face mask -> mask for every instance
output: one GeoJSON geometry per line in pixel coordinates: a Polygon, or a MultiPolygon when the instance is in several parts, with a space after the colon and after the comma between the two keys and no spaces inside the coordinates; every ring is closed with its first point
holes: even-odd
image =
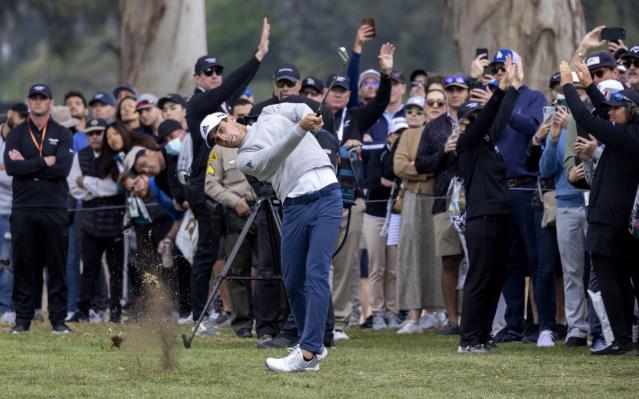
{"type": "Polygon", "coordinates": [[[177,138],[170,141],[170,142],[166,144],[166,152],[171,155],[177,156],[179,155],[182,148],[182,142],[180,138],[177,138]]]}

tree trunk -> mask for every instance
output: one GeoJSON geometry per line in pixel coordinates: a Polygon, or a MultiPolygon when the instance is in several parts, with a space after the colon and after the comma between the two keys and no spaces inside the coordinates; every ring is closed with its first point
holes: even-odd
{"type": "Polygon", "coordinates": [[[120,67],[120,82],[133,84],[142,92],[151,92],[159,96],[172,92],[176,92],[185,95],[193,90],[193,67],[197,58],[207,53],[204,0],[191,0],[185,1],[163,0],[146,1],[134,0],[120,0],[119,9],[120,33],[119,63],[120,67]]]}
{"type": "Polygon", "coordinates": [[[459,58],[463,68],[468,68],[475,55],[475,48],[484,47],[489,48],[491,58],[498,48],[512,48],[522,56],[527,84],[531,87],[546,92],[551,75],[559,70],[560,60],[569,60],[585,33],[585,20],[580,0],[447,0],[448,13],[452,13],[454,20],[455,41],[459,52],[459,58]]]}

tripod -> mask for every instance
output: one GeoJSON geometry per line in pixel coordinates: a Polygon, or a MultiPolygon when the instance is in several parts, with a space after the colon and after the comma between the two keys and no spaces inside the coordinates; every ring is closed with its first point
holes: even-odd
{"type": "MultiPolygon", "coordinates": [[[[281,279],[281,276],[263,277],[255,277],[227,276],[228,272],[234,261],[247,235],[261,208],[264,207],[268,210],[267,219],[269,227],[269,233],[271,244],[275,257],[274,256],[277,270],[281,271],[281,263],[278,249],[276,239],[273,234],[275,229],[279,237],[281,237],[281,219],[272,201],[272,198],[267,196],[260,196],[256,202],[252,211],[246,221],[234,246],[225,262],[223,270],[217,275],[214,287],[210,294],[204,307],[205,310],[209,308],[223,280],[262,280],[281,279]]],[[[202,311],[190,335],[182,334],[182,337],[185,348],[190,349],[196,333],[207,312],[202,311]]]]}

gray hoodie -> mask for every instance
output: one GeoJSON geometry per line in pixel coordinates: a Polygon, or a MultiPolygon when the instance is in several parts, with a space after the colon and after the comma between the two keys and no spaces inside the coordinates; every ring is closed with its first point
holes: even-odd
{"type": "MultiPolygon", "coordinates": [[[[12,198],[12,177],[8,175],[4,167],[0,171],[0,215],[6,215],[11,214],[12,198]]],[[[0,155],[4,154],[5,148],[5,139],[0,133],[0,155]]],[[[0,165],[4,165],[2,160],[0,160],[0,165]]],[[[0,129],[2,128],[2,124],[0,124],[0,129]]]]}
{"type": "Polygon", "coordinates": [[[283,201],[301,176],[310,170],[327,166],[331,167],[330,160],[313,136],[302,129],[297,123],[306,115],[313,112],[306,104],[294,103],[282,103],[265,107],[257,121],[252,125],[248,127],[248,132],[240,146],[236,161],[237,167],[241,172],[255,177],[260,180],[272,183],[278,198],[283,201]]]}

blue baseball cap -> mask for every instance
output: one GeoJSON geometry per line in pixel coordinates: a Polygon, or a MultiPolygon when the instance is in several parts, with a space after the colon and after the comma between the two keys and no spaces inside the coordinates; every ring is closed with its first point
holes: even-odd
{"type": "Polygon", "coordinates": [[[89,106],[93,106],[94,104],[98,102],[107,105],[115,106],[115,101],[111,94],[104,92],[97,92],[92,98],[89,103],[89,106]]]}
{"type": "Polygon", "coordinates": [[[50,89],[47,85],[40,83],[39,84],[35,84],[31,86],[29,90],[28,95],[29,98],[35,95],[41,95],[49,99],[52,99],[52,93],[50,89]]]}
{"type": "Polygon", "coordinates": [[[506,48],[502,48],[497,51],[493,57],[491,65],[498,63],[504,64],[506,62],[506,58],[509,54],[511,56],[513,64],[518,64],[521,62],[521,58],[519,54],[513,50],[506,48]]]}
{"type": "Polygon", "coordinates": [[[445,89],[452,86],[456,86],[468,89],[469,87],[468,81],[465,75],[461,74],[452,74],[454,75],[449,75],[445,77],[444,78],[444,87],[445,89]]]}

